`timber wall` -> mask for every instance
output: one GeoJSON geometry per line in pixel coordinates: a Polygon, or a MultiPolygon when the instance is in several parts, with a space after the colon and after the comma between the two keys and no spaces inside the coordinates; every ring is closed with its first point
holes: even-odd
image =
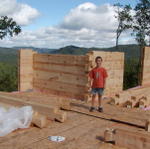
{"type": "Polygon", "coordinates": [[[20,77],[19,86],[19,91],[25,91],[31,89],[37,90],[48,93],[55,94],[72,98],[87,100],[89,100],[91,97],[89,93],[89,80],[88,73],[95,65],[95,57],[100,55],[103,59],[103,67],[105,67],[108,73],[108,78],[106,84],[105,95],[111,95],[116,93],[122,91],[123,85],[124,62],[124,53],[118,52],[92,51],[83,56],[65,55],[42,54],[35,53],[31,50],[20,50],[19,79],[20,77]]]}
{"type": "Polygon", "coordinates": [[[35,54],[33,58],[34,62],[33,63],[33,68],[34,72],[33,79],[33,88],[42,90],[43,91],[59,95],[68,96],[68,97],[75,98],[84,99],[84,94],[87,92],[86,87],[88,80],[87,76],[85,72],[85,65],[86,65],[88,61],[87,62],[86,56],[80,56],[64,55],[60,55],[40,54],[35,54]]]}
{"type": "Polygon", "coordinates": [[[19,61],[18,65],[19,63],[18,69],[19,67],[18,72],[18,90],[21,91],[25,91],[33,89],[33,55],[37,52],[30,50],[32,49],[27,50],[23,50],[23,49],[19,51],[19,61]]]}

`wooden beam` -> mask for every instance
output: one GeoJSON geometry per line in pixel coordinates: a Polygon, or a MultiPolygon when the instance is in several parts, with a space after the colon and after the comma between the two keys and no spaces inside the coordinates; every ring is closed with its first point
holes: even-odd
{"type": "Polygon", "coordinates": [[[80,94],[85,94],[87,90],[86,87],[86,86],[79,85],[75,85],[74,83],[74,85],[70,83],[64,83],[60,81],[50,81],[46,80],[42,79],[44,80],[34,80],[33,85],[34,86],[39,86],[41,89],[44,88],[56,90],[67,92],[71,93],[80,94]]]}
{"type": "Polygon", "coordinates": [[[50,120],[55,120],[55,119],[61,122],[65,122],[64,121],[66,118],[66,113],[61,112],[59,111],[59,107],[53,107],[49,105],[40,104],[33,102],[24,101],[21,99],[8,96],[4,95],[0,95],[0,102],[3,103],[8,104],[14,106],[20,107],[21,106],[32,106],[33,110],[39,112],[39,113],[44,115],[48,117],[46,118],[52,119],[50,120]]]}
{"type": "Polygon", "coordinates": [[[145,126],[145,130],[149,132],[150,132],[150,120],[147,120],[145,126]]]}
{"type": "Polygon", "coordinates": [[[71,66],[68,64],[62,65],[64,66],[57,64],[56,65],[54,64],[49,63],[51,64],[48,63],[48,64],[38,62],[34,62],[33,65],[34,67],[33,68],[43,69],[43,68],[47,70],[50,70],[62,72],[75,74],[84,75],[85,73],[84,69],[85,65],[77,66],[73,66],[75,65],[71,66]]]}
{"type": "Polygon", "coordinates": [[[34,84],[34,89],[41,92],[48,94],[52,94],[60,96],[69,98],[73,98],[77,99],[84,100],[84,94],[70,93],[72,92],[65,91],[61,91],[57,89],[52,89],[44,87],[40,88],[42,87],[40,85],[36,85],[36,87],[34,84]]]}
{"type": "Polygon", "coordinates": [[[121,147],[125,147],[129,149],[150,149],[150,134],[148,132],[139,130],[139,131],[132,130],[132,132],[130,129],[130,131],[126,129],[116,129],[115,132],[115,143],[116,145],[121,147]]]}
{"type": "Polygon", "coordinates": [[[101,144],[99,149],[128,149],[123,147],[122,147],[111,144],[107,143],[103,143],[101,144]]]}
{"type": "Polygon", "coordinates": [[[45,80],[49,80],[49,78],[54,77],[58,77],[58,80],[62,82],[66,83],[70,82],[68,83],[75,83],[81,85],[85,85],[88,81],[87,75],[86,74],[81,76],[82,75],[76,74],[72,74],[71,72],[71,74],[58,71],[53,71],[52,69],[49,73],[49,71],[39,70],[34,69],[34,80],[45,79],[45,80]]]}
{"type": "Polygon", "coordinates": [[[104,132],[104,141],[107,142],[114,142],[114,130],[109,128],[107,128],[104,132]]]}
{"type": "MultiPolygon", "coordinates": [[[[145,128],[145,124],[147,120],[148,119],[142,118],[141,119],[140,114],[139,112],[139,117],[137,118],[136,116],[134,119],[134,114],[132,117],[130,113],[122,112],[122,115],[119,111],[118,113],[118,109],[116,109],[116,114],[112,114],[108,112],[109,113],[105,112],[105,111],[101,113],[96,111],[93,112],[89,112],[89,106],[85,104],[75,103],[77,102],[71,102],[71,107],[69,111],[71,111],[87,115],[95,117],[100,118],[107,120],[113,121],[129,125],[132,125],[138,127],[145,128]]],[[[115,108],[111,109],[114,110],[114,109],[115,108]]],[[[109,108],[111,108],[110,106],[109,108]]],[[[67,108],[66,110],[68,110],[67,108]]]]}
{"type": "Polygon", "coordinates": [[[47,117],[44,115],[39,114],[38,112],[34,112],[33,114],[32,121],[33,124],[40,128],[43,128],[47,126],[47,117]]]}
{"type": "Polygon", "coordinates": [[[44,62],[48,62],[60,64],[69,64],[71,62],[72,64],[81,65],[83,64],[84,65],[87,61],[85,56],[81,56],[67,55],[62,55],[46,54],[38,54],[34,55],[34,61],[44,62]]]}

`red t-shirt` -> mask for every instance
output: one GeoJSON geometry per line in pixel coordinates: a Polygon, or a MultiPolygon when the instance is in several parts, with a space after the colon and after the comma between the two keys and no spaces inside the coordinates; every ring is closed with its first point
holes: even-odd
{"type": "Polygon", "coordinates": [[[90,78],[94,79],[93,80],[92,88],[104,88],[104,80],[107,76],[108,77],[106,69],[102,67],[98,68],[96,67],[92,69],[89,73],[90,78]]]}

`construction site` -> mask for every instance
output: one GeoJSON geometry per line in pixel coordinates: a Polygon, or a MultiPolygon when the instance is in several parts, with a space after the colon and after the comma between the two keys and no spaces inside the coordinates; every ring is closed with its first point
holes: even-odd
{"type": "Polygon", "coordinates": [[[18,91],[14,92],[0,92],[0,105],[8,109],[11,107],[16,107],[31,106],[33,109],[32,121],[29,127],[23,129],[19,128],[4,136],[0,136],[0,149],[150,149],[150,47],[144,47],[142,51],[141,63],[142,67],[141,80],[140,85],[123,91],[124,62],[125,56],[123,52],[90,51],[85,55],[80,56],[70,55],[44,54],[40,54],[30,49],[23,49],[19,50],[18,67],[18,91]],[[107,68],[108,76],[105,91],[103,97],[103,103],[104,111],[100,113],[96,111],[92,112],[89,112],[89,108],[91,104],[91,96],[89,92],[90,87],[89,80],[89,71],[95,67],[95,58],[100,55],[103,59],[103,67],[107,68]],[[65,138],[62,142],[49,140],[50,136],[61,136],[65,138]]]}

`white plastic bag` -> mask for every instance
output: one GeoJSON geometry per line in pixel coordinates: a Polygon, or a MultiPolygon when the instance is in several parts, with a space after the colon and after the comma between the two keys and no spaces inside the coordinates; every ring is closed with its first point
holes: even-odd
{"type": "Polygon", "coordinates": [[[33,111],[31,106],[23,106],[25,107],[18,108],[14,108],[14,107],[7,110],[7,111],[2,107],[0,107],[0,136],[4,136],[13,131],[14,130],[18,129],[19,128],[27,128],[29,127],[32,120],[33,111]]]}

